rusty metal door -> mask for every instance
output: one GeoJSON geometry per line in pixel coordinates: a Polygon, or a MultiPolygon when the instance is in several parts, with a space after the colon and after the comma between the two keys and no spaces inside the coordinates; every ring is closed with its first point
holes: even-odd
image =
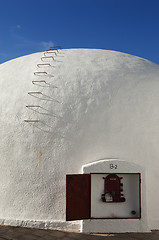
{"type": "Polygon", "coordinates": [[[89,219],[90,217],[90,196],[91,186],[90,188],[91,182],[91,175],[89,174],[76,174],[72,175],[66,175],[66,221],[75,220],[89,219]]]}

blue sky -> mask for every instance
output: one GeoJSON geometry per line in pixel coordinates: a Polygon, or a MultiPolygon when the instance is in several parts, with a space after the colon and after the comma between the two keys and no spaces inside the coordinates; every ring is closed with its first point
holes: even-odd
{"type": "Polygon", "coordinates": [[[56,45],[60,45],[64,48],[95,48],[111,50],[115,50],[135,55],[151,60],[159,64],[159,0],[55,0],[0,0],[0,63],[4,62],[17,57],[36,52],[46,50],[51,46],[56,45]]]}

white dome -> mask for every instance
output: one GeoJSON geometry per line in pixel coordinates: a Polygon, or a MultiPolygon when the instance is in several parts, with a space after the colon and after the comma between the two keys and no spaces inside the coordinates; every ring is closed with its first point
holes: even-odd
{"type": "MultiPolygon", "coordinates": [[[[141,165],[145,167],[146,173],[147,218],[149,229],[155,229],[159,226],[157,181],[159,177],[158,169],[159,165],[158,159],[159,155],[158,145],[159,135],[159,113],[158,109],[159,101],[159,65],[144,59],[119,52],[90,49],[73,49],[69,50],[61,50],[54,59],[50,58],[43,58],[45,53],[38,53],[18,58],[0,65],[0,85],[1,107],[0,130],[1,134],[0,147],[1,160],[0,165],[0,187],[1,191],[0,206],[0,217],[4,222],[17,220],[22,221],[38,221],[45,224],[53,223],[65,225],[65,175],[73,173],[80,173],[83,165],[105,158],[116,158],[141,165]],[[30,120],[38,120],[38,122],[30,122],[30,120]],[[45,65],[36,64],[51,64],[51,66],[45,65]]],[[[49,52],[45,56],[52,56],[49,52]]]]}

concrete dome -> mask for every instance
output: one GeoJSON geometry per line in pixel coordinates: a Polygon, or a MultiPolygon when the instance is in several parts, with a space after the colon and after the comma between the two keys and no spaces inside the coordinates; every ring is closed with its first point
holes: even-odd
{"type": "Polygon", "coordinates": [[[159,113],[158,109],[159,101],[159,65],[144,59],[119,52],[91,49],[67,49],[58,51],[57,56],[53,53],[38,53],[18,58],[0,65],[0,85],[1,107],[0,130],[1,134],[0,145],[0,153],[1,157],[0,166],[0,187],[1,191],[0,206],[0,213],[1,223],[8,224],[48,227],[52,228],[79,229],[80,222],[65,222],[65,178],[66,174],[82,173],[82,166],[101,159],[119,159],[145,167],[147,214],[148,230],[159,228],[159,212],[157,184],[159,177],[159,151],[158,147],[159,133],[159,113]],[[54,56],[54,60],[49,56],[54,56]]]}

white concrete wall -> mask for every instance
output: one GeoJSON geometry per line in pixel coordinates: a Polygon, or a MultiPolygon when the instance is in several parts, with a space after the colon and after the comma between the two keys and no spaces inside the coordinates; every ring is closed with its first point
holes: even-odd
{"type": "Polygon", "coordinates": [[[140,216],[140,205],[139,184],[139,175],[137,174],[117,174],[118,177],[122,177],[123,189],[123,193],[125,198],[125,202],[115,202],[107,203],[102,201],[101,196],[104,192],[104,179],[102,179],[109,175],[107,174],[91,174],[91,218],[139,218],[140,216]],[[136,215],[132,215],[131,211],[136,211],[136,215]]]}
{"type": "Polygon", "coordinates": [[[0,105],[0,131],[1,135],[0,144],[0,154],[1,158],[0,165],[0,187],[1,191],[0,206],[0,216],[2,222],[16,220],[27,222],[32,221],[53,223],[57,226],[59,222],[70,229],[70,223],[65,224],[65,174],[81,173],[81,166],[96,160],[106,158],[117,158],[142,165],[146,170],[146,188],[148,219],[148,225],[151,230],[159,227],[159,217],[158,194],[156,187],[159,176],[158,169],[159,165],[158,158],[159,152],[158,148],[159,132],[159,114],[158,110],[159,98],[158,92],[159,84],[159,66],[146,60],[133,56],[117,52],[102,50],[73,49],[75,50],[62,50],[55,59],[51,67],[40,69],[49,73],[45,78],[47,84],[33,85],[32,81],[43,78],[33,75],[34,71],[39,71],[36,65],[41,62],[42,52],[12,60],[0,65],[0,94],[1,98],[0,105]],[[28,91],[41,91],[44,95],[32,96],[28,95],[28,91]],[[27,119],[40,119],[39,123],[30,124],[23,121],[27,119]],[[40,108],[32,110],[24,106],[34,104],[42,106],[40,108]]]}

